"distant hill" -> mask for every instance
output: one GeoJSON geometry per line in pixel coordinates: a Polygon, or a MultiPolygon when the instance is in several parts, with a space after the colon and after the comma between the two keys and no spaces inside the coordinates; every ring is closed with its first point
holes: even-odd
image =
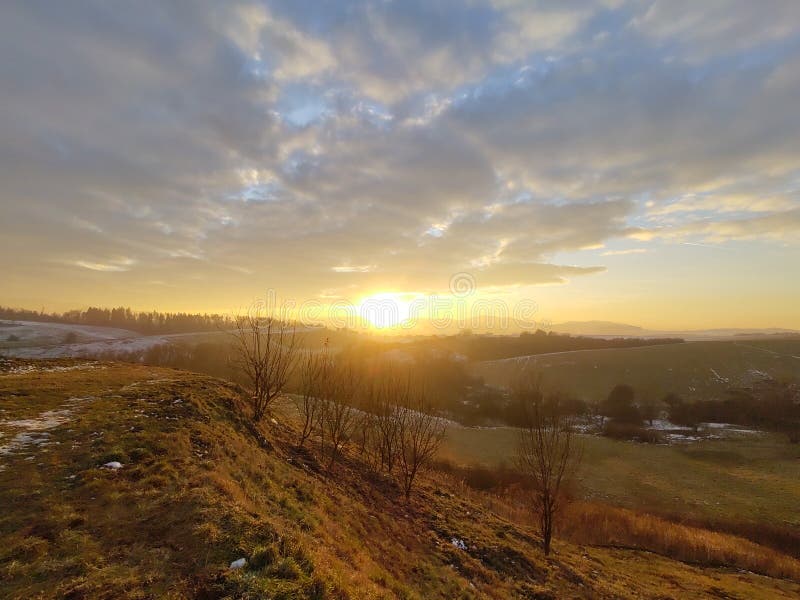
{"type": "Polygon", "coordinates": [[[549,329],[554,332],[574,335],[597,336],[648,337],[653,338],[664,337],[694,339],[719,339],[733,337],[759,337],[800,335],[800,331],[784,328],[725,328],[682,330],[656,330],[628,324],[603,321],[572,321],[552,325],[549,329]]]}
{"type": "Polygon", "coordinates": [[[800,339],[773,339],[743,340],[737,339],[727,341],[702,341],[628,348],[585,350],[519,357],[474,363],[471,368],[474,374],[482,376],[488,384],[506,386],[523,372],[534,370],[541,374],[545,384],[562,391],[590,400],[598,400],[606,396],[611,388],[618,383],[629,383],[638,393],[658,400],[671,391],[693,399],[721,398],[728,388],[750,384],[759,377],[800,378],[800,339]]]}
{"type": "Polygon", "coordinates": [[[526,332],[516,335],[488,335],[480,334],[454,335],[438,337],[421,337],[410,340],[395,340],[389,339],[383,342],[384,346],[396,345],[405,351],[438,349],[446,353],[451,353],[463,356],[472,361],[494,360],[538,354],[608,348],[619,348],[682,343],[683,339],[666,337],[644,338],[633,336],[574,336],[567,334],[539,330],[535,332],[526,332]]]}
{"type": "Polygon", "coordinates": [[[643,328],[633,325],[604,321],[570,321],[565,323],[555,324],[550,327],[550,330],[560,333],[566,333],[572,335],[598,335],[641,336],[647,333],[643,328]]]}

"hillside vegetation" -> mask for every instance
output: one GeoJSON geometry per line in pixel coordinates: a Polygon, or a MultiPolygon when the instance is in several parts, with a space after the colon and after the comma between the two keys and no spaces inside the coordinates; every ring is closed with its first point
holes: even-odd
{"type": "MultiPolygon", "coordinates": [[[[511,513],[510,507],[464,487],[442,474],[425,479],[407,503],[397,485],[372,474],[350,455],[330,474],[318,465],[312,452],[295,450],[296,435],[288,413],[279,412],[255,435],[240,411],[240,389],[221,380],[180,371],[141,366],[61,360],[44,362],[4,361],[0,370],[0,596],[11,598],[567,598],[686,598],[708,596],[734,598],[792,598],[800,594],[800,583],[729,568],[703,568],[642,550],[573,544],[557,540],[554,554],[545,561],[533,528],[511,513]],[[230,564],[245,557],[246,566],[234,570],[230,564]]],[[[796,578],[800,568],[788,558],[770,566],[796,578]]]]}

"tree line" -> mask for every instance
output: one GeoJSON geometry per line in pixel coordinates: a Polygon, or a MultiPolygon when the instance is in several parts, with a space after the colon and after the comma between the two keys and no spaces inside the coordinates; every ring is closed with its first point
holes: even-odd
{"type": "Polygon", "coordinates": [[[730,388],[723,398],[690,401],[675,393],[669,393],[657,402],[647,398],[637,399],[634,388],[626,384],[618,384],[610,392],[608,396],[595,407],[596,413],[608,419],[604,424],[604,433],[613,437],[638,437],[645,441],[658,441],[657,437],[642,430],[640,426],[646,421],[650,424],[663,413],[670,422],[676,425],[697,429],[702,423],[724,423],[752,427],[785,433],[791,443],[800,443],[800,385],[792,382],[773,379],[765,379],[749,387],[730,388]]]}
{"type": "Polygon", "coordinates": [[[716,422],[755,427],[785,433],[791,443],[800,443],[800,386],[790,382],[774,380],[767,380],[757,385],[747,388],[734,388],[727,391],[725,397],[720,400],[700,400],[689,402],[675,394],[668,394],[662,402],[667,406],[669,420],[675,424],[697,428],[699,423],[716,422]]]}
{"type": "MultiPolygon", "coordinates": [[[[424,338],[417,343],[426,346],[438,346],[444,351],[462,355],[474,361],[498,360],[520,356],[579,350],[596,349],[625,348],[681,343],[685,340],[678,338],[601,338],[571,335],[538,330],[534,332],[523,332],[515,336],[474,335],[468,332],[443,338],[424,338]]],[[[405,349],[413,348],[414,344],[401,346],[405,349]]]]}
{"type": "Polygon", "coordinates": [[[222,328],[231,328],[235,321],[227,316],[216,314],[186,313],[180,312],[175,313],[152,311],[134,311],[129,308],[119,307],[110,309],[106,308],[90,307],[85,310],[72,310],[61,313],[53,313],[0,306],[0,319],[63,323],[84,325],[112,327],[131,330],[144,334],[164,334],[212,331],[222,328]]]}

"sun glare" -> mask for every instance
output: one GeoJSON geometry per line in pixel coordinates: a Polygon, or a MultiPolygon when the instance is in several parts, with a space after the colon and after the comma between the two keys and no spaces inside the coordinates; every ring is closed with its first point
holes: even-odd
{"type": "Polygon", "coordinates": [[[411,318],[412,304],[415,298],[413,294],[389,292],[380,292],[368,296],[362,299],[358,306],[359,317],[375,329],[389,329],[400,326],[411,318]]]}

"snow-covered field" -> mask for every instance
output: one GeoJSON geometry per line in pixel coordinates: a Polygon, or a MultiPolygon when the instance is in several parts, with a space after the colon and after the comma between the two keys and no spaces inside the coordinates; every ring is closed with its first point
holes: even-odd
{"type": "Polygon", "coordinates": [[[39,346],[51,344],[62,344],[68,335],[74,334],[76,342],[86,342],[123,339],[127,338],[140,337],[138,333],[129,330],[107,327],[80,325],[60,323],[45,323],[41,322],[0,320],[0,346],[39,346]],[[10,341],[9,338],[18,338],[10,341]]]}
{"type": "Polygon", "coordinates": [[[155,346],[167,344],[173,339],[187,334],[144,336],[134,331],[114,328],[56,323],[44,323],[25,321],[0,321],[0,353],[6,356],[18,358],[49,358],[88,357],[112,354],[122,354],[143,352],[155,346]]]}

